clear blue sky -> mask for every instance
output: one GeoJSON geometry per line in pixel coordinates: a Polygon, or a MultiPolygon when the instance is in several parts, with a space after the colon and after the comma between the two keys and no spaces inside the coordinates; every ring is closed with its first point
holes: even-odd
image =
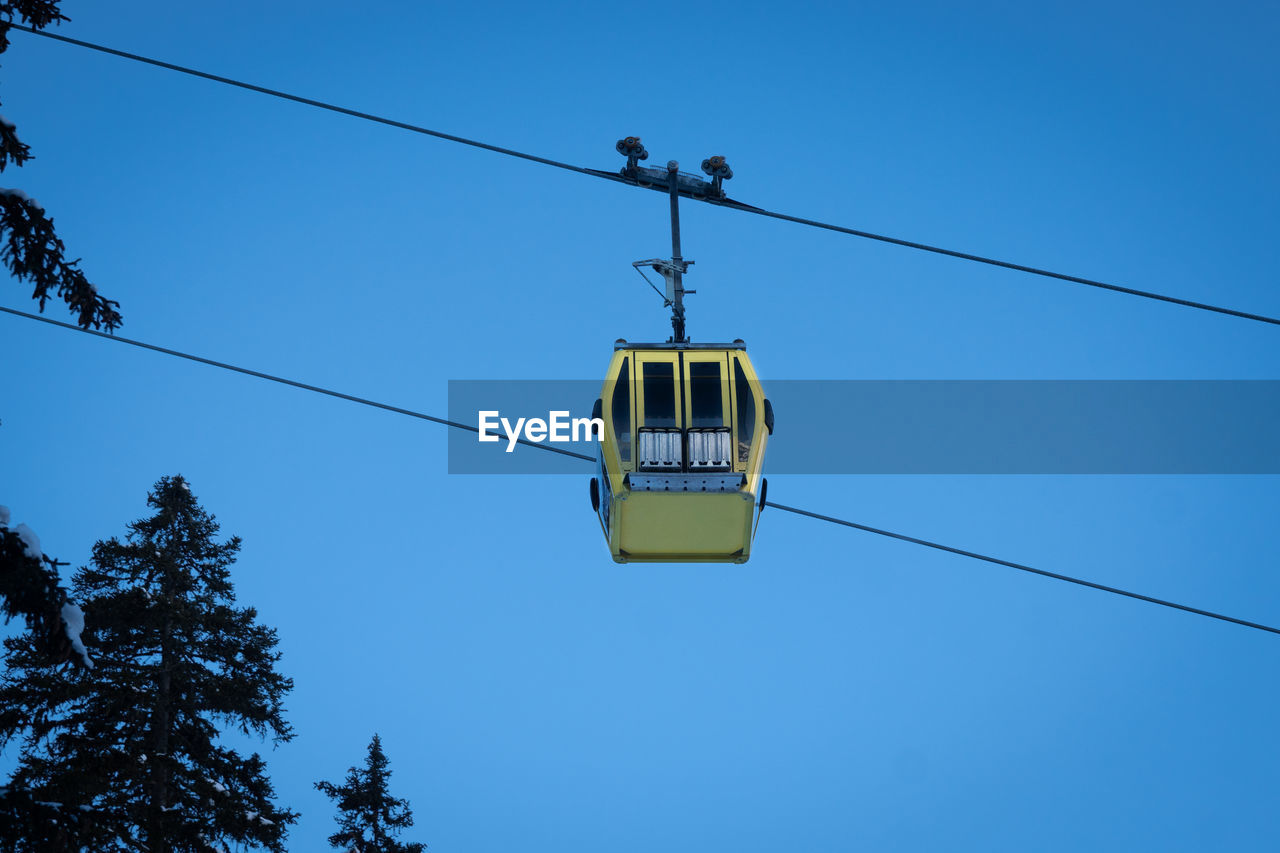
{"type": "MultiPolygon", "coordinates": [[[[244,547],[233,573],[240,598],[280,631],[297,739],[267,756],[280,801],[303,812],[290,849],[323,850],[333,813],[310,783],[339,777],[378,731],[425,840],[436,853],[508,851],[1263,849],[1280,833],[1280,739],[1275,726],[1280,638],[767,511],[748,566],[617,566],[609,560],[580,477],[448,476],[443,428],[1,316],[0,499],[62,559],[84,564],[94,540],[122,534],[157,478],[178,472],[244,547]]],[[[761,206],[1272,315],[1280,314],[1278,13],[1262,4],[923,4],[807,9],[759,4],[378,4],[374,15],[340,3],[67,2],[65,34],[588,166],[617,168],[616,138],[639,133],[657,162],[728,156],[731,195],[761,206]]],[[[668,252],[665,199],[14,33],[0,73],[0,97],[38,159],[3,176],[47,206],[71,252],[126,315],[122,334],[428,412],[443,412],[448,379],[597,378],[616,338],[665,338],[666,318],[629,263],[668,252]]],[[[1280,332],[1272,327],[945,259],[708,207],[685,205],[684,255],[695,259],[689,328],[697,340],[745,338],[763,378],[1280,379],[1280,332]]],[[[829,476],[771,478],[770,498],[1263,622],[1280,623],[1276,477],[829,476]]],[[[28,310],[25,287],[8,283],[0,303],[28,310]]],[[[833,425],[832,446],[857,439],[833,425]]]]}

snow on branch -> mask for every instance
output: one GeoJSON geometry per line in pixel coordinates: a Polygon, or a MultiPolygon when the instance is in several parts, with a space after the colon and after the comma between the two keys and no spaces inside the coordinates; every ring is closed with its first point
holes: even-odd
{"type": "Polygon", "coordinates": [[[61,607],[61,616],[64,630],[73,650],[77,653],[86,668],[93,669],[94,665],[81,638],[85,623],[83,610],[76,604],[68,602],[61,607]]]}
{"type": "Polygon", "coordinates": [[[93,663],[81,639],[84,623],[84,614],[78,606],[67,601],[66,592],[59,584],[57,569],[59,563],[43,553],[38,536],[27,524],[20,524],[10,528],[10,513],[8,507],[0,506],[0,612],[6,622],[16,616],[22,616],[51,662],[59,663],[68,659],[73,651],[79,655],[78,662],[93,669],[93,663]]]}

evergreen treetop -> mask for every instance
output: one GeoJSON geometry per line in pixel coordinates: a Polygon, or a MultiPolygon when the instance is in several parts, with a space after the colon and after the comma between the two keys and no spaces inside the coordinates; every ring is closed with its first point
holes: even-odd
{"type": "MultiPolygon", "coordinates": [[[[281,704],[293,682],[277,671],[276,632],[258,623],[255,609],[237,607],[229,569],[241,545],[237,537],[219,542],[217,520],[200,506],[182,476],[161,478],[147,498],[152,514],[129,525],[125,542],[114,538],[95,544],[91,563],[74,574],[73,592],[88,614],[83,638],[97,669],[49,668],[30,634],[5,640],[7,671],[0,686],[0,739],[21,739],[20,761],[9,786],[31,793],[33,801],[75,806],[93,817],[87,849],[116,849],[116,838],[127,848],[159,853],[220,850],[232,843],[282,853],[284,835],[298,815],[277,805],[263,759],[257,753],[245,757],[219,740],[224,726],[280,743],[293,737],[281,704]]],[[[2,850],[29,851],[48,849],[18,841],[2,850]]]]}
{"type": "Polygon", "coordinates": [[[375,733],[369,745],[364,767],[350,767],[344,784],[338,785],[325,781],[316,782],[315,787],[335,801],[338,809],[337,822],[340,830],[328,838],[331,846],[352,853],[422,853],[427,845],[417,842],[400,842],[396,838],[403,830],[413,826],[413,816],[408,800],[391,796],[387,785],[391,772],[379,735],[375,733]]]}

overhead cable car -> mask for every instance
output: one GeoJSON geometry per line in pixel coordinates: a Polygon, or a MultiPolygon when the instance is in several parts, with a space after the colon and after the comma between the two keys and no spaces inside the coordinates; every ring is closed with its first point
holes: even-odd
{"type": "Polygon", "coordinates": [[[591,497],[615,562],[746,562],[750,555],[757,505],[762,508],[765,495],[763,468],[766,443],[773,426],[772,412],[742,341],[726,344],[640,344],[618,341],[595,415],[603,418],[605,435],[600,443],[597,476],[591,480],[591,497]]]}
{"type": "MultiPolygon", "coordinates": [[[[635,267],[650,266],[667,280],[666,303],[672,307],[673,337],[664,343],[617,343],[593,415],[604,422],[596,475],[590,482],[591,500],[615,562],[747,562],[759,510],[763,509],[767,484],[762,474],[766,445],[773,428],[773,414],[743,343],[690,343],[684,331],[683,276],[689,264],[680,257],[677,195],[720,192],[720,179],[732,176],[722,157],[704,160],[703,169],[714,177],[712,184],[678,171],[675,162],[668,163],[666,187],[658,170],[645,169],[644,184],[669,191],[671,197],[673,259],[641,261],[635,267]]],[[[629,157],[624,177],[636,176],[636,161],[648,155],[635,137],[618,142],[618,150],[629,157]]]]}

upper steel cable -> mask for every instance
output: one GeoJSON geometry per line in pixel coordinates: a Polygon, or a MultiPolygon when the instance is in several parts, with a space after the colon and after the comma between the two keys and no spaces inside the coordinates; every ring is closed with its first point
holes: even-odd
{"type": "MultiPolygon", "coordinates": [[[[941,544],[765,500],[765,506],[826,522],[840,525],[963,556],[1187,612],[1280,635],[1280,629],[1257,623],[1124,590],[941,544]]],[[[0,312],[87,334],[294,387],[459,429],[478,432],[476,427],[305,383],[147,343],[79,327],[71,324],[1,306],[0,312]]],[[[520,439],[519,444],[591,462],[597,461],[592,456],[520,439]]]]}
{"type": "Polygon", "coordinates": [[[591,175],[592,170],[570,164],[467,138],[430,129],[420,126],[249,83],[89,42],[13,23],[10,28],[32,34],[205,79],[373,122],[390,126],[570,171],[591,175]]]}
{"type": "MultiPolygon", "coordinates": [[[[163,61],[14,23],[12,29],[127,59],[365,120],[569,171],[626,184],[636,184],[619,174],[583,167],[368,113],[163,61]]],[[[879,234],[760,208],[731,199],[701,198],[680,192],[688,198],[718,206],[862,238],[1025,273],[1279,326],[1280,318],[1263,315],[1128,287],[932,245],[879,234]]]]}

